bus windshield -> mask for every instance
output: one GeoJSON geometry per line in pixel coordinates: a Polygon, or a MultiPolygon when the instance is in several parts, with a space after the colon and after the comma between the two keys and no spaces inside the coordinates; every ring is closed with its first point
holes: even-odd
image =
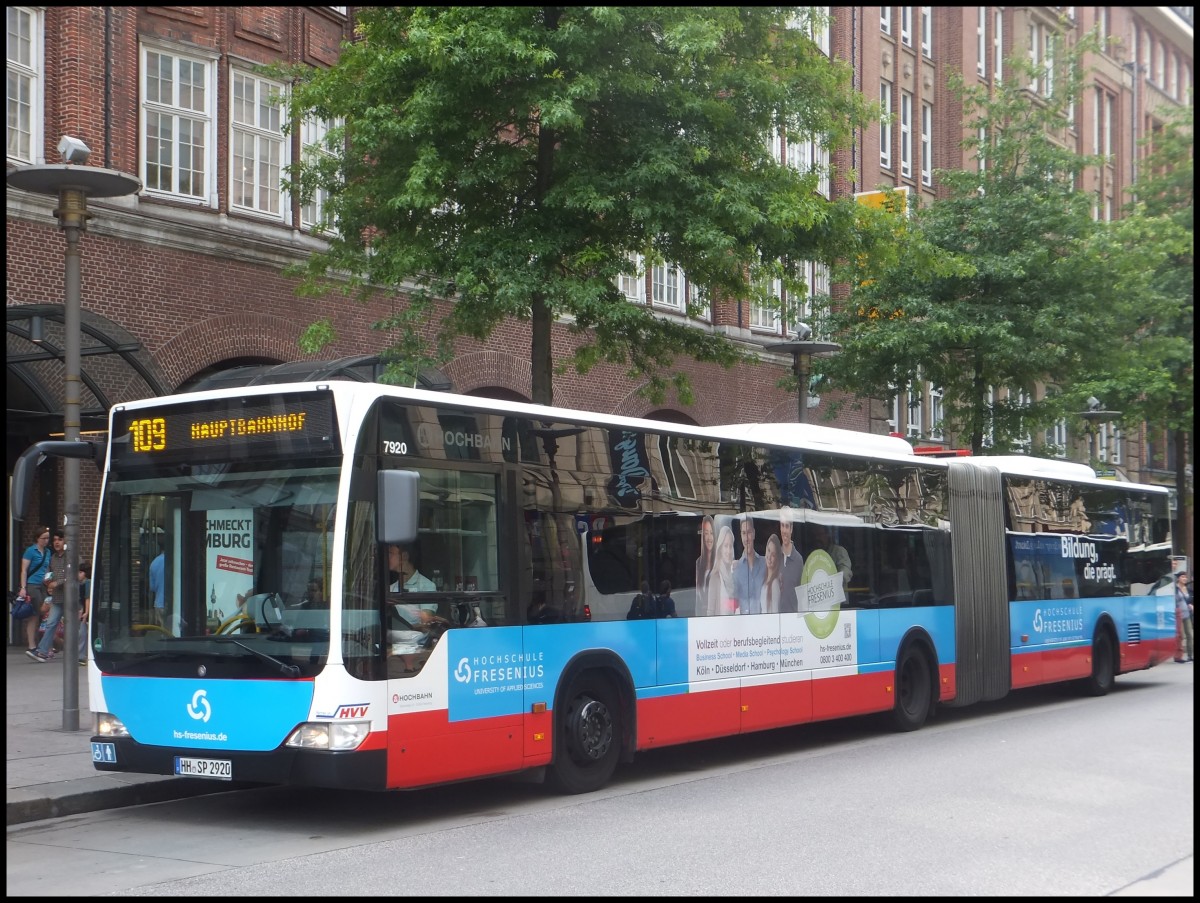
{"type": "Polygon", "coordinates": [[[199,665],[211,677],[312,676],[322,668],[330,646],[329,598],[333,528],[338,467],[298,467],[281,463],[279,468],[261,469],[252,463],[166,466],[145,475],[111,476],[100,514],[92,644],[97,660],[113,671],[162,675],[195,674],[199,665]]]}

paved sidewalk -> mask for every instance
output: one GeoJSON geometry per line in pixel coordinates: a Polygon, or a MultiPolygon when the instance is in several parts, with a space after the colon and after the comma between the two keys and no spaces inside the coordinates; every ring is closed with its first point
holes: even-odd
{"type": "Polygon", "coordinates": [[[7,700],[6,733],[7,778],[7,825],[98,810],[146,803],[234,789],[228,784],[161,776],[98,772],[92,766],[89,741],[94,729],[93,717],[88,706],[87,670],[72,659],[70,664],[78,673],[79,731],[63,731],[64,669],[59,657],[48,663],[37,663],[26,656],[22,648],[8,647],[6,664],[7,700]]]}

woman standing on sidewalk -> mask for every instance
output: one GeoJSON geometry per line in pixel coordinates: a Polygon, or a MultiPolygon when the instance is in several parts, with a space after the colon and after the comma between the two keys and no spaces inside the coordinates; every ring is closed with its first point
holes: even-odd
{"type": "Polygon", "coordinates": [[[32,605],[32,614],[23,622],[27,643],[27,653],[34,653],[36,649],[36,630],[41,618],[41,612],[46,594],[43,579],[49,565],[51,554],[47,547],[50,541],[50,528],[42,526],[38,529],[35,542],[25,550],[21,563],[21,573],[19,591],[27,595],[32,605]]]}

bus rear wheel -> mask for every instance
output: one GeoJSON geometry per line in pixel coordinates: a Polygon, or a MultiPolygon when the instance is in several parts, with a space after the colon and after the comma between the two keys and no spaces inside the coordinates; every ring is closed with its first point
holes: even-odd
{"type": "Polygon", "coordinates": [[[1115,684],[1116,668],[1117,664],[1114,644],[1110,633],[1102,628],[1098,630],[1093,640],[1091,673],[1083,682],[1084,690],[1088,695],[1097,697],[1107,695],[1115,684]]]}
{"type": "Polygon", "coordinates": [[[898,730],[907,732],[916,730],[923,726],[930,714],[933,706],[933,691],[932,672],[928,657],[917,645],[909,644],[902,652],[897,662],[894,683],[895,700],[892,715],[894,725],[898,730]]]}
{"type": "Polygon", "coordinates": [[[575,679],[566,695],[563,711],[555,716],[555,742],[554,761],[548,773],[548,783],[559,792],[573,794],[593,792],[606,785],[615,771],[621,751],[621,719],[618,697],[610,682],[597,674],[585,674],[575,679]]]}

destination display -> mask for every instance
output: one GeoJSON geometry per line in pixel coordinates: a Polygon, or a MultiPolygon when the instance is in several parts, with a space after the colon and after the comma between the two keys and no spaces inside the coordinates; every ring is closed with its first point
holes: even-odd
{"type": "Polygon", "coordinates": [[[163,407],[113,411],[112,454],[114,468],[162,463],[235,461],[264,456],[309,456],[340,453],[333,398],[330,392],[316,391],[298,394],[253,396],[243,399],[206,400],[163,407]]]}

